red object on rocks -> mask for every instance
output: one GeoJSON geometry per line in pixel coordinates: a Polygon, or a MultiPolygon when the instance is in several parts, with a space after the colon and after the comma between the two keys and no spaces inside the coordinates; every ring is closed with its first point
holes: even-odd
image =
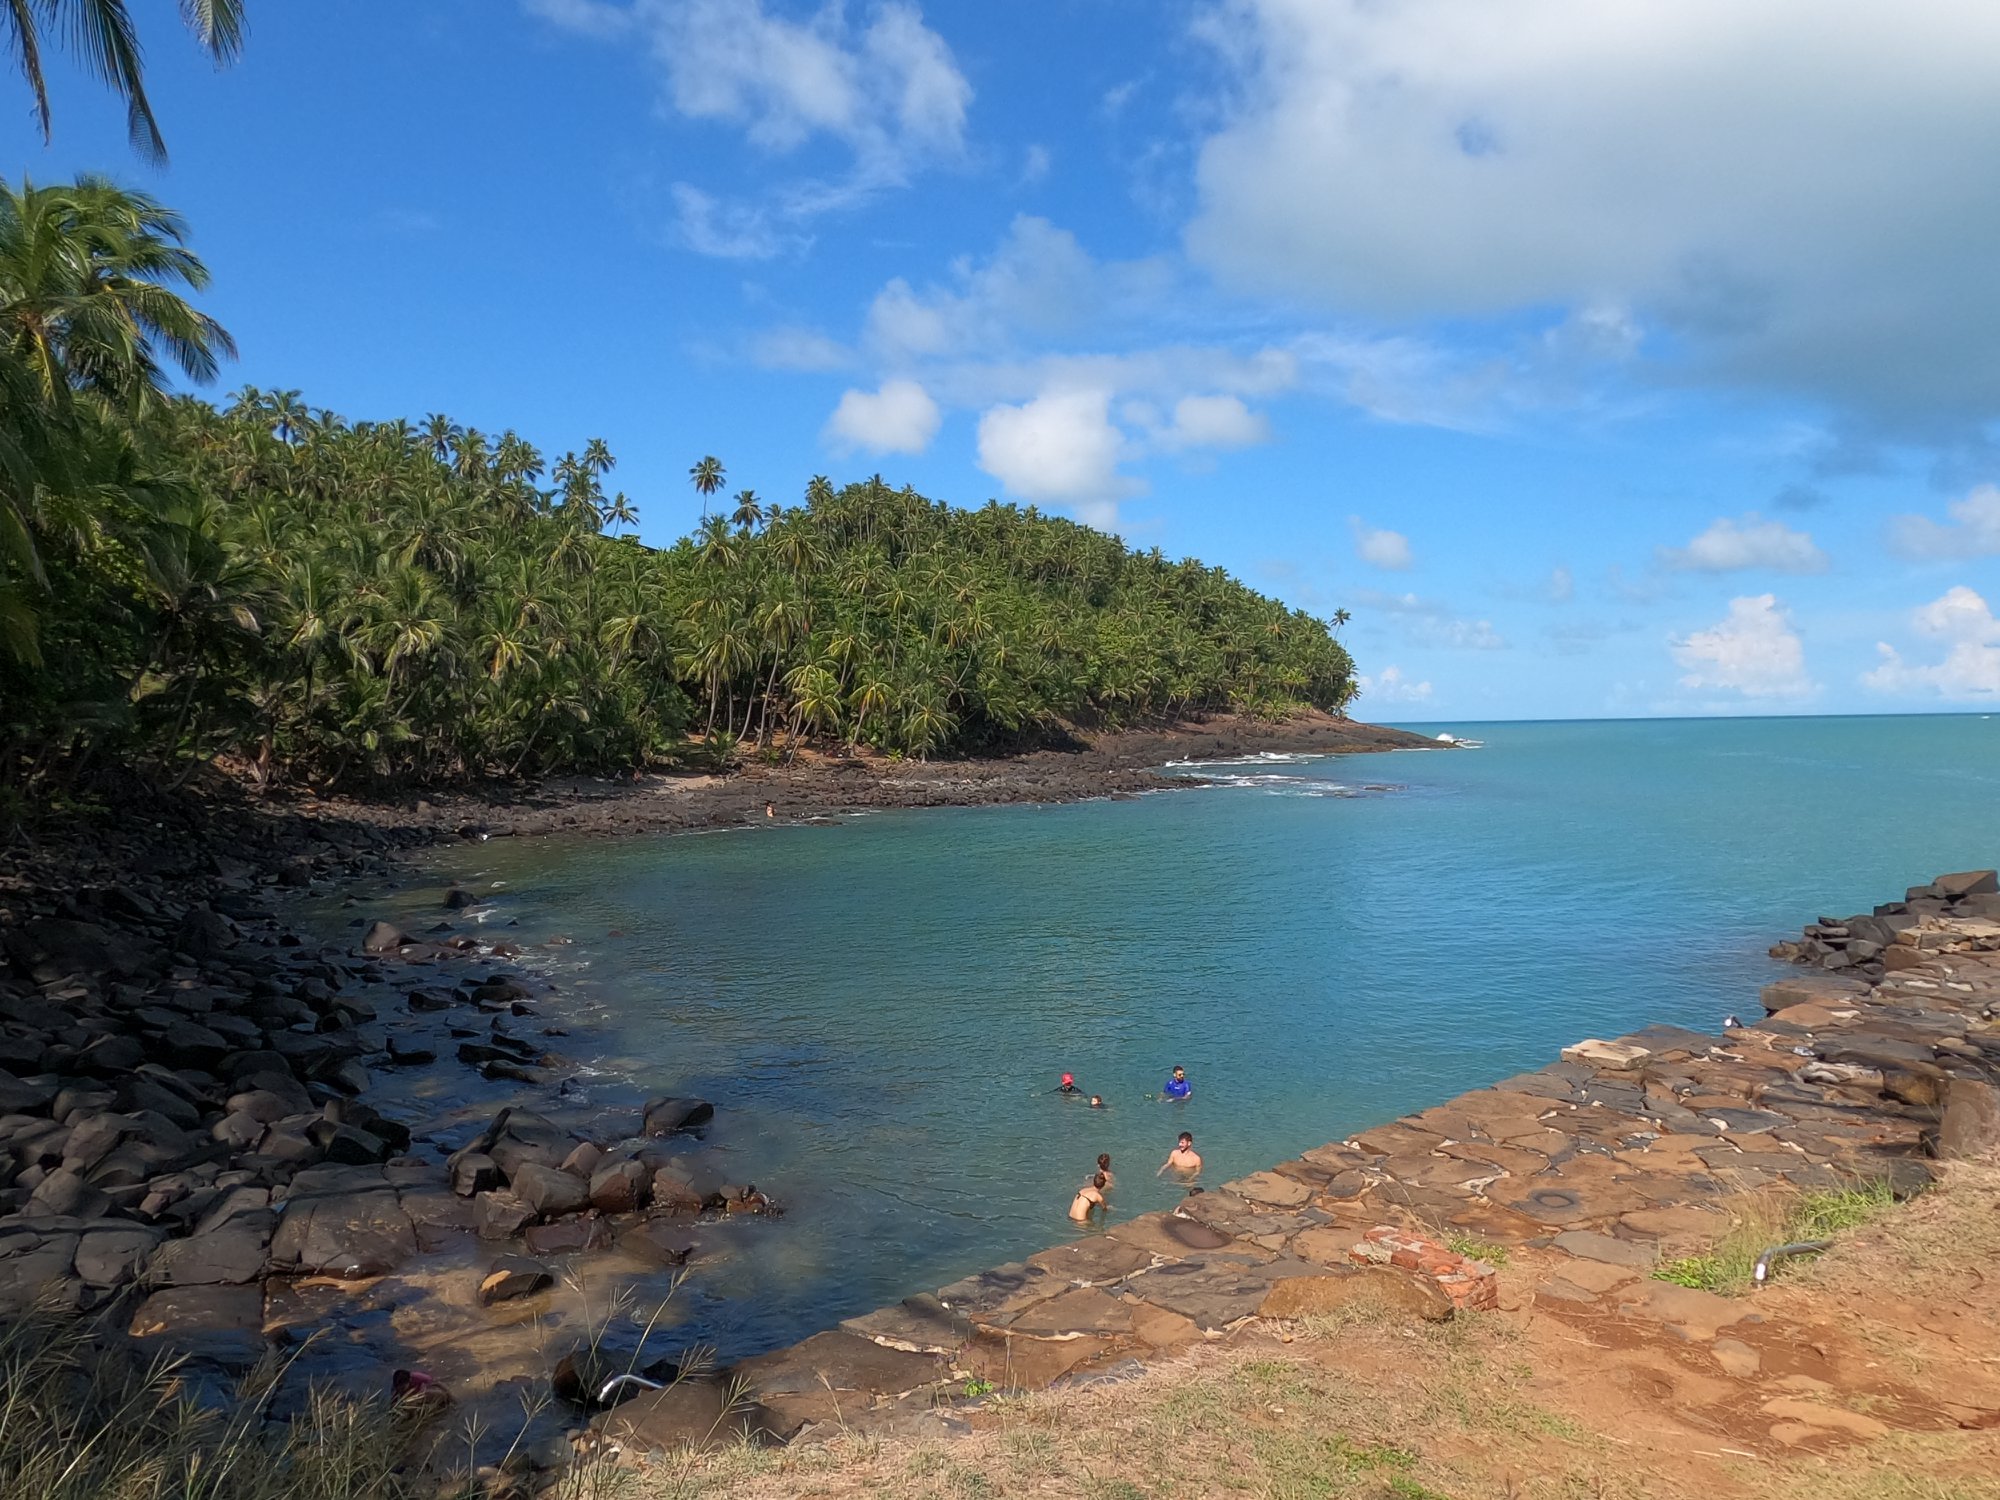
{"type": "Polygon", "coordinates": [[[1394,1226],[1379,1225],[1367,1230],[1351,1251],[1352,1259],[1364,1264],[1388,1265],[1429,1276],[1446,1292],[1458,1309],[1467,1311],[1496,1309],[1498,1302],[1497,1272],[1485,1263],[1456,1254],[1438,1242],[1394,1226]]]}

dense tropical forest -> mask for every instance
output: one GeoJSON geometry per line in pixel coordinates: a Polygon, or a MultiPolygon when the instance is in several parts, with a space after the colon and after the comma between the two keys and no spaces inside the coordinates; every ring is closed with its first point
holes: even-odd
{"type": "Polygon", "coordinates": [[[419,421],[350,421],[289,391],[242,390],[220,407],[172,390],[169,380],[210,381],[233,351],[227,334],[192,301],[208,282],[181,220],[147,196],[89,177],[53,186],[0,184],[0,783],[17,789],[134,761],[170,775],[226,755],[258,777],[315,785],[443,781],[627,768],[690,755],[791,754],[803,740],[917,755],[1022,744],[1063,723],[1113,724],[1219,709],[1344,708],[1355,692],[1351,661],[1325,625],[1194,561],[1171,561],[1065,520],[998,503],[958,509],[873,479],[840,487],[815,476],[795,506],[726,495],[723,465],[705,457],[689,476],[711,511],[695,534],[659,550],[635,539],[636,505],[610,483],[616,460],[599,440],[551,460],[511,430],[490,435],[435,413],[419,421]]]}

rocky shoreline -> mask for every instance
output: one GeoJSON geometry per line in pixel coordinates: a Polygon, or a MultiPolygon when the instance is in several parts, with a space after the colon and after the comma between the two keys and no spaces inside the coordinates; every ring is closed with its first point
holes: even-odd
{"type": "MultiPolygon", "coordinates": [[[[411,806],[326,800],[252,807],[236,797],[144,796],[62,839],[10,853],[0,873],[0,1314],[43,1308],[103,1316],[146,1346],[182,1352],[219,1386],[273,1349],[309,1350],[294,1385],[330,1377],[361,1394],[388,1394],[394,1367],[442,1361],[495,1399],[548,1388],[548,1329],[570,1342],[565,1378],[572,1393],[646,1361],[592,1305],[633,1280],[670,1294],[711,1222],[770,1216],[777,1205],[710,1168],[700,1147],[711,1106],[665,1094],[578,1120],[553,1107],[564,1061],[543,1004],[550,987],[520,967],[513,947],[457,930],[466,895],[447,892],[435,930],[411,936],[376,922],[351,949],[289,921],[294,904],[382,887],[398,853],[449,838],[674,831],[892,807],[1070,800],[1200,783],[1153,774],[1167,760],[1424,747],[1421,737],[1314,716],[1287,725],[1225,720],[995,761],[933,764],[821,758],[730,775],[552,786],[508,797],[413,799],[411,806]]],[[[566,1413],[552,1409],[517,1450],[559,1461],[566,1413]]]]}

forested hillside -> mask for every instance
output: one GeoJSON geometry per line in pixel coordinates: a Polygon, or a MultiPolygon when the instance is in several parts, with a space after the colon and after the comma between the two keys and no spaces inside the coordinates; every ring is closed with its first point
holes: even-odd
{"type": "Polygon", "coordinates": [[[62,782],[113,760],[174,772],[224,753],[261,775],[316,784],[452,780],[631,767],[686,753],[788,753],[802,737],[918,755],[1016,744],[1062,722],[1116,723],[1223,708],[1345,707],[1354,692],[1351,660],[1322,622],[1253,592],[1218,569],[1130,551],[1114,538],[1012,505],[959,510],[874,479],[840,488],[814,477],[795,507],[722,496],[722,465],[705,459],[690,475],[716,509],[695,534],[662,551],[636,541],[637,506],[609,483],[616,461],[598,440],[551,461],[511,431],[489,436],[446,418],[353,423],[290,392],[243,391],[220,407],[168,392],[168,373],[206,381],[231,352],[226,334],[189,301],[208,280],[177,218],[147,198],[92,179],[47,188],[0,186],[0,783],[62,782]]]}

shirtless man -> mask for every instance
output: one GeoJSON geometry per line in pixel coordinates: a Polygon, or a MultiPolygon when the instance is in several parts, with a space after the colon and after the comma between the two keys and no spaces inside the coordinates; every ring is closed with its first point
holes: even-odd
{"type": "Polygon", "coordinates": [[[1191,1174],[1199,1172],[1202,1165],[1202,1157],[1195,1151],[1191,1132],[1181,1132],[1176,1145],[1156,1175],[1160,1175],[1169,1170],[1191,1174]]]}
{"type": "Polygon", "coordinates": [[[1074,1221],[1080,1223],[1087,1222],[1092,1212],[1107,1208],[1103,1192],[1108,1183],[1105,1175],[1100,1171],[1087,1183],[1079,1188],[1068,1210],[1068,1216],[1074,1221]]]}

